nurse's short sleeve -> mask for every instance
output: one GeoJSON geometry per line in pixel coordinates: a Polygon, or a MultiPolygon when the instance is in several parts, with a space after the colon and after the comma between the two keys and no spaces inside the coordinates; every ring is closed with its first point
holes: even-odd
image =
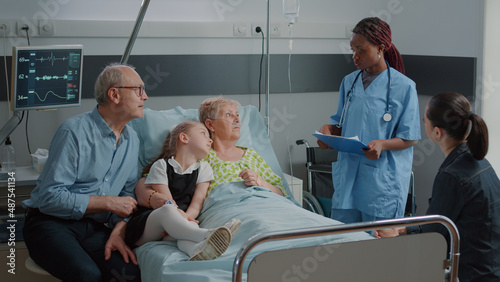
{"type": "Polygon", "coordinates": [[[404,90],[403,102],[403,112],[399,123],[396,132],[396,136],[404,140],[421,140],[420,118],[418,98],[415,83],[411,79],[409,85],[407,85],[404,90]]]}
{"type": "Polygon", "coordinates": [[[346,93],[345,90],[345,84],[346,78],[343,79],[339,90],[339,96],[337,105],[337,109],[336,113],[330,116],[330,123],[333,125],[339,125],[340,123],[340,118],[342,111],[344,107],[346,93]]]}
{"type": "Polygon", "coordinates": [[[163,184],[168,186],[168,177],[166,171],[166,165],[167,165],[164,159],[160,159],[153,164],[146,179],[145,184],[163,184]]]}

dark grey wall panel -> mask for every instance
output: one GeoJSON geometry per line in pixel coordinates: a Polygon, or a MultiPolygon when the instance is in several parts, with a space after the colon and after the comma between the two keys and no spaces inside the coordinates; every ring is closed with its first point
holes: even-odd
{"type": "MultiPolygon", "coordinates": [[[[259,92],[259,79],[260,55],[136,55],[130,57],[129,63],[134,66],[143,79],[149,96],[215,95],[224,94],[254,94],[259,92]]],[[[417,89],[420,94],[431,95],[444,91],[456,91],[470,97],[474,94],[475,86],[476,58],[404,55],[406,74],[417,83],[417,89]]],[[[291,66],[292,92],[298,93],[321,92],[331,92],[338,91],[342,78],[350,72],[355,70],[349,55],[335,54],[297,54],[291,56],[291,66]]],[[[92,98],[95,79],[104,66],[111,62],[119,61],[121,56],[85,56],[84,61],[83,86],[83,98],[92,98]]],[[[288,55],[282,55],[271,55],[271,76],[270,93],[289,93],[288,74],[288,55]]],[[[6,100],[5,89],[4,68],[0,67],[0,100],[6,100]]],[[[261,89],[261,93],[265,93],[265,57],[264,60],[261,89]]],[[[10,71],[10,56],[7,63],[10,71]]]]}
{"type": "Polygon", "coordinates": [[[468,97],[475,97],[477,58],[459,57],[421,56],[405,55],[403,58],[405,65],[406,75],[415,81],[417,85],[417,90],[419,94],[432,95],[448,91],[458,92],[468,97]]]}

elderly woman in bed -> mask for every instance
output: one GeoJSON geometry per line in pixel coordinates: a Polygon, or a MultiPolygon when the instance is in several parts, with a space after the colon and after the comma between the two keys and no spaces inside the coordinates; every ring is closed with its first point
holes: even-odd
{"type": "Polygon", "coordinates": [[[200,104],[199,111],[199,118],[201,123],[205,124],[213,140],[212,149],[209,154],[208,161],[213,170],[215,179],[210,185],[209,192],[221,184],[229,182],[244,181],[246,186],[258,186],[267,188],[277,194],[286,196],[286,192],[283,186],[281,177],[275,174],[261,156],[254,149],[236,146],[236,143],[240,137],[240,121],[238,109],[241,105],[237,101],[221,97],[215,97],[207,99],[200,104]]]}

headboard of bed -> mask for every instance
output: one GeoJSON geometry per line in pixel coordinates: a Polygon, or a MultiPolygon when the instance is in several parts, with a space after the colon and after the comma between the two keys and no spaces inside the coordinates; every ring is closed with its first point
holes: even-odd
{"type": "MultiPolygon", "coordinates": [[[[182,121],[191,120],[199,121],[197,109],[184,109],[181,107],[176,107],[172,109],[159,111],[146,108],[144,110],[144,117],[132,120],[129,124],[137,133],[141,142],[138,162],[139,168],[139,173],[148,164],[153,161],[161,152],[162,145],[168,133],[171,129],[182,121]]],[[[264,158],[274,172],[283,178],[283,184],[288,194],[288,198],[296,204],[298,204],[293,198],[289,186],[285,179],[269,138],[266,132],[266,128],[263,117],[255,106],[247,105],[239,108],[241,124],[241,135],[237,145],[254,149],[264,158]]]]}

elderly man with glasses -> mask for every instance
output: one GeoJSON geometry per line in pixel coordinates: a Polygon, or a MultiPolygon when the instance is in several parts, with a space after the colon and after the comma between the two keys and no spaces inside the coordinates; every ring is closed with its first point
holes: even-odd
{"type": "Polygon", "coordinates": [[[138,170],[137,165],[139,142],[136,132],[126,124],[131,120],[143,116],[144,101],[148,99],[142,80],[133,67],[120,64],[110,64],[101,72],[95,84],[95,97],[98,104],[92,111],[72,117],[64,122],[56,132],[49,149],[50,153],[46,164],[29,199],[23,202],[23,206],[28,209],[24,230],[24,239],[30,255],[35,262],[55,277],[64,281],[140,281],[140,273],[134,253],[128,248],[123,239],[125,229],[129,216],[138,208],[134,193],[138,170]]]}

